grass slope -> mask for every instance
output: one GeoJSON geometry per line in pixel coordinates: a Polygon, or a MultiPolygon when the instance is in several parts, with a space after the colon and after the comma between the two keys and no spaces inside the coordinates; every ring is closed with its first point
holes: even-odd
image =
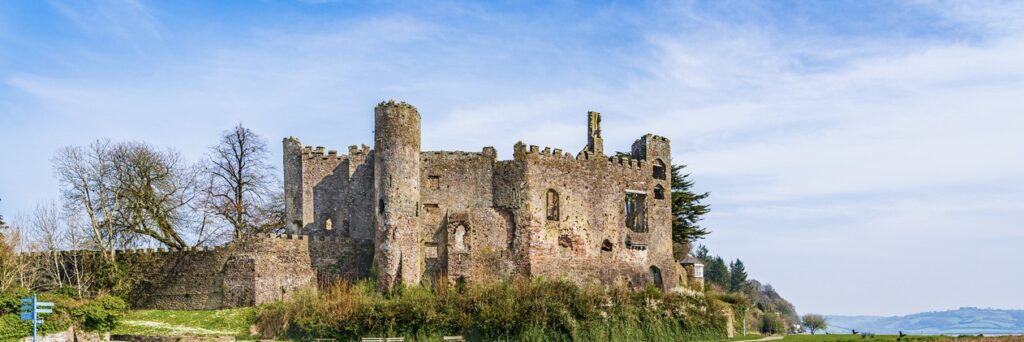
{"type": "Polygon", "coordinates": [[[238,309],[192,311],[188,310],[141,310],[129,312],[111,334],[174,336],[186,335],[191,336],[228,336],[247,337],[249,333],[249,328],[255,316],[253,308],[242,308],[238,309]]]}

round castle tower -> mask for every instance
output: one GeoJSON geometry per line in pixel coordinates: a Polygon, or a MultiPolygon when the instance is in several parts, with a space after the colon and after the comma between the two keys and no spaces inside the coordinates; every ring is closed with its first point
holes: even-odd
{"type": "Polygon", "coordinates": [[[376,243],[375,260],[380,270],[378,287],[391,290],[397,283],[419,284],[422,275],[423,261],[421,252],[419,207],[420,185],[420,116],[415,107],[403,102],[386,101],[379,104],[375,109],[374,154],[373,166],[375,201],[375,237],[376,243]]]}

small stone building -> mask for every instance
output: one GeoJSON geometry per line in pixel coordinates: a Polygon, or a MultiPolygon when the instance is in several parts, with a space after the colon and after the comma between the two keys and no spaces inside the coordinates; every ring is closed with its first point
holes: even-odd
{"type": "Polygon", "coordinates": [[[451,281],[480,281],[513,275],[568,279],[578,283],[597,282],[638,287],[653,284],[663,289],[679,286],[680,272],[672,253],[671,228],[670,141],[648,133],[635,141],[628,156],[608,156],[603,149],[599,112],[587,113],[586,145],[577,153],[516,143],[511,160],[499,160],[494,147],[483,147],[479,152],[421,151],[420,114],[412,105],[387,101],[375,107],[374,147],[352,145],[345,154],[319,147],[304,146],[298,139],[289,137],[283,140],[286,217],[293,234],[342,240],[353,249],[345,254],[360,262],[344,262],[346,270],[332,271],[353,279],[367,276],[375,262],[381,288],[390,288],[398,282],[417,283],[425,279],[446,278],[451,281]]]}
{"type": "Polygon", "coordinates": [[[689,287],[700,290],[704,290],[704,264],[697,258],[692,255],[688,255],[679,262],[685,273],[686,285],[689,287]]]}

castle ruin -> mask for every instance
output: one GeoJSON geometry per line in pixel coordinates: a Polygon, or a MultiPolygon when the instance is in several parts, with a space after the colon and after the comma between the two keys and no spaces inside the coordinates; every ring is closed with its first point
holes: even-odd
{"type": "Polygon", "coordinates": [[[494,147],[485,147],[479,152],[421,151],[420,116],[416,108],[403,102],[387,101],[375,107],[374,146],[349,146],[347,155],[319,147],[303,146],[297,138],[284,138],[284,189],[287,222],[293,234],[340,239],[363,253],[345,274],[365,278],[376,263],[380,288],[389,289],[399,282],[415,284],[422,280],[444,278],[450,281],[477,281],[513,275],[568,279],[577,283],[596,282],[637,287],[653,284],[660,288],[679,287],[681,270],[673,259],[671,233],[670,140],[649,133],[634,141],[629,156],[608,156],[604,154],[599,112],[587,113],[587,145],[576,155],[560,150],[516,143],[512,160],[498,160],[494,147]]]}
{"type": "MultiPolygon", "coordinates": [[[[114,259],[139,280],[127,295],[133,308],[164,309],[211,309],[252,306],[281,300],[302,289],[314,289],[338,280],[358,281],[376,276],[380,289],[390,289],[399,283],[416,284],[426,281],[483,282],[514,276],[566,279],[579,284],[596,282],[627,287],[656,286],[663,289],[702,285],[702,265],[692,260],[682,266],[673,259],[671,235],[670,144],[667,138],[646,134],[634,142],[629,156],[605,156],[598,112],[587,113],[587,145],[575,155],[560,150],[516,143],[512,160],[498,160],[495,148],[486,146],[479,152],[421,151],[419,112],[410,104],[388,101],[375,107],[374,146],[350,146],[347,154],[304,145],[290,136],[283,141],[285,207],[289,233],[245,237],[222,246],[173,251],[148,249],[115,251],[114,259]]],[[[96,250],[24,254],[35,263],[62,263],[94,271],[103,266],[102,257],[96,250]]]]}

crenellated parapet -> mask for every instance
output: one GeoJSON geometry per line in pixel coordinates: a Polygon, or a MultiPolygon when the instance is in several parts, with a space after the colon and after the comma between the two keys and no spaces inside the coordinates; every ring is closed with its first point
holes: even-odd
{"type": "MultiPolygon", "coordinates": [[[[205,253],[220,253],[228,248],[233,244],[229,243],[228,244],[217,246],[208,246],[186,247],[182,249],[154,248],[134,248],[114,250],[115,258],[135,256],[145,256],[170,257],[182,255],[205,253]]],[[[21,257],[26,258],[61,257],[98,257],[102,256],[102,252],[97,250],[63,250],[61,251],[40,251],[24,252],[17,254],[21,257]]]]}
{"type": "Polygon", "coordinates": [[[570,153],[566,152],[559,148],[544,147],[542,150],[540,146],[534,145],[527,145],[522,142],[518,142],[514,147],[514,156],[515,160],[519,160],[528,161],[528,160],[576,163],[583,167],[594,167],[594,161],[606,161],[608,166],[639,172],[647,167],[646,161],[630,157],[618,156],[604,157],[603,155],[599,157],[594,153],[586,150],[580,152],[574,156],[570,153]]]}
{"type": "Polygon", "coordinates": [[[415,106],[412,105],[403,101],[396,101],[392,99],[388,99],[390,100],[382,101],[376,105],[377,108],[389,107],[403,109],[407,110],[418,111],[415,106]]]}
{"type": "Polygon", "coordinates": [[[284,139],[284,190],[286,219],[288,230],[293,233],[348,234],[348,230],[333,230],[335,222],[342,229],[344,225],[346,208],[349,204],[348,193],[345,188],[351,177],[367,178],[359,175],[360,168],[371,159],[372,149],[365,144],[348,146],[347,154],[321,146],[303,145],[297,138],[289,137],[284,139]]]}
{"type": "Polygon", "coordinates": [[[671,143],[669,139],[662,136],[647,134],[633,142],[631,149],[632,158],[653,161],[660,158],[664,163],[668,163],[671,157],[670,149],[671,143]]]}

